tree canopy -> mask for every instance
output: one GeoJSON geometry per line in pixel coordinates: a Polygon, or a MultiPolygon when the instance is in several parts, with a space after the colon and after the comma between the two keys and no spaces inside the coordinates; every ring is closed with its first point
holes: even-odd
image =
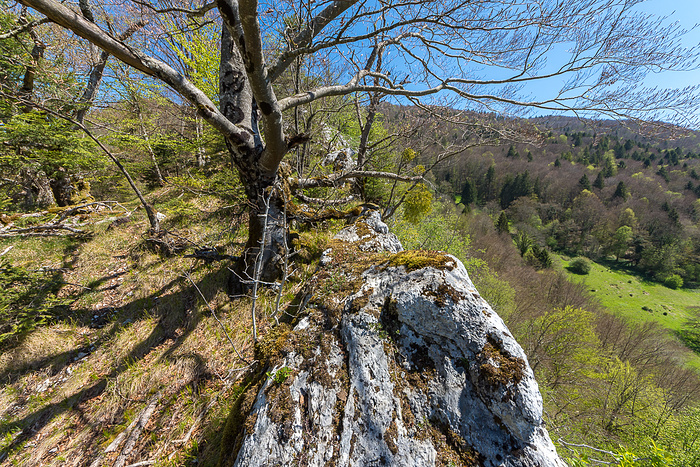
{"type": "MultiPolygon", "coordinates": [[[[200,116],[223,136],[252,207],[248,249],[253,255],[262,244],[265,264],[279,260],[284,242],[284,203],[278,170],[286,154],[310,137],[289,120],[313,104],[340,96],[352,97],[361,94],[394,98],[424,106],[438,104],[479,111],[510,113],[524,109],[638,119],[649,122],[663,120],[689,125],[698,102],[698,89],[662,90],[638,86],[643,77],[651,71],[686,69],[695,66],[699,49],[687,50],[680,45],[684,30],[636,9],[641,0],[481,1],[448,0],[360,2],[356,0],[336,0],[329,2],[259,2],[255,0],[223,0],[202,4],[133,0],[117,5],[81,0],[77,8],[52,0],[19,0],[42,16],[30,20],[25,14],[3,38],[39,28],[39,23],[50,21],[101,49],[103,62],[110,55],[147,76],[170,87],[172,99],[188,101],[200,116]],[[201,46],[194,44],[200,30],[213,27],[221,29],[218,104],[211,95],[211,82],[195,67],[201,46]],[[551,91],[547,96],[529,93],[528,84],[545,82],[551,91]],[[288,87],[285,80],[302,72],[312,78],[288,87]],[[173,32],[181,35],[173,41],[173,32]]],[[[297,179],[297,187],[329,186],[340,180],[336,174],[327,181],[297,179]]],[[[341,177],[397,176],[356,167],[341,177]]],[[[419,182],[421,173],[403,180],[419,182]]]]}

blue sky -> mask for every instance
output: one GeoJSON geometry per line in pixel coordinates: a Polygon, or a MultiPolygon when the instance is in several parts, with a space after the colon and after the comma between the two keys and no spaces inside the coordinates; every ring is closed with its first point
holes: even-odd
{"type": "MultiPolygon", "coordinates": [[[[700,0],[650,0],[641,5],[641,10],[658,15],[665,16],[669,16],[669,22],[677,21],[686,29],[690,30],[698,23],[700,23],[700,0]]],[[[700,84],[700,70],[683,72],[666,72],[650,75],[646,81],[646,84],[670,88],[677,88],[696,85],[700,84]]],[[[697,27],[688,34],[684,41],[684,45],[689,47],[700,44],[700,27],[697,27]]]]}
{"type": "MultiPolygon", "coordinates": [[[[636,7],[640,10],[652,14],[658,17],[668,17],[663,24],[670,25],[676,22],[689,32],[683,37],[682,45],[689,48],[694,47],[700,48],[700,26],[696,26],[700,21],[700,0],[647,0],[636,7]]],[[[650,72],[641,84],[647,87],[657,87],[663,89],[675,89],[700,85],[700,62],[697,69],[681,72],[663,71],[654,73],[650,72]]],[[[526,89],[534,98],[541,98],[549,95],[551,83],[537,83],[529,85],[526,89]]],[[[696,123],[690,125],[695,127],[700,119],[700,115],[695,115],[696,123]]],[[[545,111],[535,113],[539,115],[546,115],[550,113],[545,111]]],[[[556,63],[556,58],[551,56],[552,63],[556,63]]]]}

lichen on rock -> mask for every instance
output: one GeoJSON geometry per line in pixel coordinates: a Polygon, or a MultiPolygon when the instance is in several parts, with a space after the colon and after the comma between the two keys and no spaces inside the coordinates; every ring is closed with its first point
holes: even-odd
{"type": "Polygon", "coordinates": [[[474,288],[463,265],[454,257],[441,252],[405,252],[375,213],[363,216],[336,236],[332,247],[325,252],[314,292],[305,313],[292,327],[281,328],[264,341],[271,376],[281,368],[289,368],[289,379],[277,385],[269,376],[259,388],[257,398],[239,431],[240,448],[232,444],[225,463],[233,465],[337,465],[346,466],[391,465],[401,466],[468,465],[491,467],[563,467],[543,424],[541,396],[526,357],[501,320],[474,288]],[[341,312],[334,320],[323,317],[339,307],[341,312]],[[343,287],[329,287],[338,283],[341,277],[343,287]]]}

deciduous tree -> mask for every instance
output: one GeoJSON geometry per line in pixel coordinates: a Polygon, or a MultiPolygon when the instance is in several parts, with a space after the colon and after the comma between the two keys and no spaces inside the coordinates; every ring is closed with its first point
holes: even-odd
{"type": "MultiPolygon", "coordinates": [[[[118,7],[104,7],[114,13],[144,11],[152,15],[201,16],[222,25],[219,106],[153,47],[153,41],[145,40],[141,46],[128,46],[109,32],[109,23],[93,21],[76,10],[54,0],[19,0],[24,4],[150,77],[161,81],[197,108],[199,115],[223,135],[252,207],[247,248],[248,268],[262,246],[265,276],[270,279],[280,270],[274,266],[285,248],[284,194],[281,166],[285,154],[308,139],[307,135],[288,131],[283,115],[301,106],[330,97],[373,91],[409,102],[429,104],[441,103],[479,110],[509,112],[521,108],[644,119],[660,120],[659,110],[672,109],[683,124],[697,105],[697,89],[667,92],[639,87],[638,83],[649,70],[684,69],[693,66],[698,50],[685,50],[678,42],[684,32],[677,25],[665,26],[662,19],[651,17],[634,7],[642,0],[545,0],[537,2],[519,0],[479,1],[449,0],[361,2],[354,0],[302,3],[306,13],[293,28],[287,19],[300,9],[294,2],[265,3],[254,0],[218,0],[198,6],[152,0],[130,0],[118,7]],[[320,56],[318,74],[330,67],[340,70],[343,83],[314,84],[291,95],[279,94],[275,84],[300,57],[320,56]],[[534,96],[527,88],[528,83],[551,83],[548,95],[534,96]],[[554,49],[560,50],[564,44],[568,53],[556,56],[557,66],[550,66],[554,49]],[[451,102],[433,100],[440,94],[456,98],[451,102]],[[382,68],[374,66],[383,59],[382,68]]],[[[302,187],[338,182],[340,175],[333,175],[331,182],[315,180],[297,184],[302,187]]],[[[366,174],[341,174],[345,179],[366,174]]]]}

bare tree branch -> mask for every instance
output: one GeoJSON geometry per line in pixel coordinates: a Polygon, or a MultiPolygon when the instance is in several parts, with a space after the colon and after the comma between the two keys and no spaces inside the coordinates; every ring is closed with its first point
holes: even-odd
{"type": "Polygon", "coordinates": [[[50,22],[49,18],[42,18],[42,19],[31,21],[27,23],[23,24],[12,30],[6,33],[0,34],[0,40],[9,39],[7,38],[15,37],[37,26],[50,22]]]}
{"type": "Polygon", "coordinates": [[[45,15],[54,22],[72,31],[79,36],[93,43],[114,56],[128,65],[148,75],[157,77],[174,89],[196,106],[200,115],[225,136],[230,139],[238,146],[251,146],[253,138],[251,134],[233,124],[220,113],[208,97],[181,74],[165,63],[131,48],[102,30],[97,26],[63,5],[52,0],[23,0],[23,4],[31,7],[45,15]]]}

